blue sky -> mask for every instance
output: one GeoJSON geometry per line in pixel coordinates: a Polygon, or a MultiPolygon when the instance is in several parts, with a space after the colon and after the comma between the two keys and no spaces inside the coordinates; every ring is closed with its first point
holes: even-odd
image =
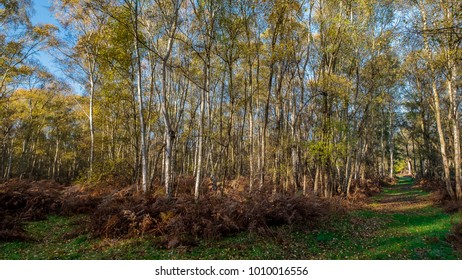
{"type": "MultiPolygon", "coordinates": [[[[49,9],[51,5],[49,0],[33,0],[33,4],[34,12],[32,16],[31,20],[34,25],[41,24],[51,24],[55,25],[59,27],[59,23],[57,21],[52,15],[49,9]]],[[[61,72],[57,67],[53,61],[52,56],[47,52],[41,51],[37,58],[41,61],[43,65],[47,67],[50,72],[59,77],[61,77],[61,72]]]]}
{"type": "MultiPolygon", "coordinates": [[[[53,0],[32,0],[34,12],[32,15],[31,20],[34,25],[41,24],[52,24],[58,27],[62,31],[62,27],[53,15],[50,9],[52,5],[53,0]]],[[[76,93],[81,93],[81,87],[68,79],[64,75],[55,62],[53,58],[48,51],[40,51],[36,58],[54,75],[59,78],[66,80],[71,86],[76,93]]]]}
{"type": "Polygon", "coordinates": [[[33,0],[33,7],[35,11],[34,15],[32,17],[32,22],[35,24],[39,24],[50,23],[59,26],[59,24],[55,18],[52,15],[50,11],[51,1],[45,0],[33,0]]]}

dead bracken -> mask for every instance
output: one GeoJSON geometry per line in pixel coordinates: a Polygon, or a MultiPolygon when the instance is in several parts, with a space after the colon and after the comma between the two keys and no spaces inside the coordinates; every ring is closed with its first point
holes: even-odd
{"type": "Polygon", "coordinates": [[[151,235],[159,238],[164,246],[173,247],[183,244],[192,245],[203,239],[215,239],[245,231],[261,234],[271,233],[273,226],[286,225],[307,229],[314,228],[328,216],[334,213],[341,213],[345,210],[339,204],[338,199],[335,203],[315,196],[306,196],[291,194],[272,194],[270,190],[263,190],[249,194],[244,188],[232,190],[223,194],[208,193],[195,202],[193,195],[182,193],[171,200],[155,194],[145,194],[140,192],[133,186],[114,188],[92,188],[80,186],[64,186],[52,181],[43,181],[13,180],[0,185],[0,239],[5,241],[16,239],[28,239],[22,228],[24,222],[43,219],[52,214],[65,215],[85,214],[89,216],[88,231],[95,237],[126,238],[144,235],[151,235]]]}

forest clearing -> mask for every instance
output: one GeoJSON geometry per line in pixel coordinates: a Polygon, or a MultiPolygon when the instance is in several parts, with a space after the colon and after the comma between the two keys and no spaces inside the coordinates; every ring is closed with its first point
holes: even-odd
{"type": "MultiPolygon", "coordinates": [[[[227,232],[223,228],[239,221],[220,220],[215,213],[201,213],[204,219],[208,219],[207,223],[198,222],[189,226],[208,226],[214,235],[197,236],[202,233],[196,232],[196,239],[179,239],[186,234],[193,234],[182,227],[183,232],[177,231],[168,233],[168,225],[145,225],[145,232],[139,232],[143,228],[128,217],[121,221],[116,219],[117,215],[128,211],[121,200],[117,209],[112,209],[114,215],[105,221],[99,219],[101,228],[112,232],[101,233],[99,228],[95,231],[91,224],[95,222],[94,216],[98,209],[77,215],[62,215],[70,210],[62,205],[62,211],[47,209],[54,214],[48,215],[45,211],[38,221],[24,221],[23,228],[16,224],[14,231],[5,229],[5,209],[2,209],[3,225],[0,231],[0,259],[367,259],[460,259],[462,244],[460,225],[456,228],[462,217],[461,212],[446,213],[431,194],[422,187],[414,185],[414,179],[407,177],[400,177],[395,185],[384,186],[381,192],[376,193],[358,206],[348,209],[332,209],[328,217],[321,217],[322,223],[318,222],[319,217],[313,216],[312,220],[298,222],[286,220],[268,227],[272,219],[282,218],[275,213],[265,213],[268,220],[252,229],[231,230],[221,237],[220,233],[227,232]],[[158,227],[164,227],[166,233],[159,232],[158,227]],[[164,234],[167,234],[170,242],[166,242],[164,234]],[[177,244],[172,244],[170,240],[177,240],[177,244]]],[[[48,204],[36,203],[35,207],[25,202],[26,208],[16,218],[27,216],[26,212],[37,213],[48,204]]],[[[236,215],[236,210],[226,211],[227,203],[223,203],[222,215],[236,215]]],[[[153,214],[153,223],[170,223],[164,220],[158,221],[166,212],[161,212],[156,218],[153,214]]],[[[9,205],[14,200],[5,201],[5,194],[2,193],[0,202],[9,205]]],[[[87,202],[80,207],[90,207],[87,202]]],[[[325,209],[314,209],[326,213],[325,209]]],[[[171,226],[179,226],[173,221],[171,226]]],[[[121,214],[117,219],[124,219],[121,214]]],[[[40,217],[30,217],[34,220],[40,217]]]]}
{"type": "Polygon", "coordinates": [[[5,259],[350,259],[460,259],[462,246],[462,156],[461,152],[462,54],[462,4],[460,0],[15,0],[0,0],[0,258],[5,259]]]}

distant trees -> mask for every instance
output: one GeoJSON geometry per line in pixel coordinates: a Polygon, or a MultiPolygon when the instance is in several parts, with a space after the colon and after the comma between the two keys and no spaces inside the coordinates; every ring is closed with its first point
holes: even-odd
{"type": "MultiPolygon", "coordinates": [[[[79,174],[92,174],[91,180],[100,180],[105,177],[125,178],[128,184],[137,182],[144,192],[162,186],[166,197],[173,197],[178,190],[179,181],[189,177],[195,179],[189,190],[198,198],[208,178],[214,187],[227,186],[229,181],[244,175],[251,191],[270,186],[274,192],[314,193],[321,196],[350,195],[354,189],[370,179],[394,175],[404,160],[419,176],[444,176],[448,192],[455,198],[461,198],[459,97],[460,85],[460,6],[456,2],[349,0],[260,0],[228,1],[159,0],[58,1],[54,7],[70,37],[59,46],[63,65],[83,85],[86,95],[69,94],[64,88],[55,87],[57,97],[67,100],[73,124],[54,123],[53,144],[47,150],[52,159],[50,178],[62,176],[65,169],[71,180],[79,174]],[[60,159],[71,146],[76,152],[72,163],[60,159]],[[407,43],[405,48],[397,44],[397,38],[407,43]]],[[[19,158],[19,136],[10,134],[3,142],[2,174],[6,173],[8,157],[19,158]]],[[[49,27],[38,32],[35,49],[43,45],[53,29],[49,27]]],[[[11,74],[8,86],[2,84],[2,95],[22,92],[11,84],[15,77],[11,74]]],[[[8,20],[16,24],[24,13],[18,12],[8,20]]],[[[14,62],[2,62],[2,67],[13,67],[14,62]]],[[[21,67],[24,76],[33,75],[21,67]]],[[[17,167],[12,175],[21,175],[17,167]]],[[[43,85],[53,84],[52,78],[43,85]]]]}
{"type": "Polygon", "coordinates": [[[62,55],[61,63],[68,77],[82,86],[85,90],[89,97],[89,105],[87,115],[89,123],[90,142],[89,161],[89,177],[92,177],[95,148],[94,105],[96,99],[95,95],[100,82],[99,64],[101,59],[100,54],[101,45],[104,37],[103,28],[105,21],[101,14],[94,10],[88,9],[84,1],[55,1],[55,5],[54,10],[61,23],[73,36],[74,40],[69,42],[63,42],[57,48],[62,55]]]}
{"type": "MultiPolygon", "coordinates": [[[[55,27],[51,25],[33,25],[30,20],[30,1],[12,0],[0,2],[0,116],[2,120],[0,124],[1,152],[0,172],[2,178],[8,179],[13,176],[22,177],[34,174],[36,170],[38,147],[41,136],[39,132],[40,126],[44,124],[36,119],[37,111],[43,119],[47,111],[43,109],[44,104],[38,105],[34,97],[36,93],[46,91],[54,81],[50,74],[34,60],[34,56],[38,51],[43,50],[55,44],[54,33],[55,27]]],[[[47,173],[49,177],[57,175],[55,169],[53,174],[47,173]]]]}

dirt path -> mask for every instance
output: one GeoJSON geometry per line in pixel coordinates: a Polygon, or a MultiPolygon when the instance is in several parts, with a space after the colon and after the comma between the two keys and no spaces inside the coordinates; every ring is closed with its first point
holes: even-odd
{"type": "Polygon", "coordinates": [[[368,206],[371,210],[382,211],[392,213],[405,213],[409,211],[417,211],[433,205],[429,198],[428,193],[419,188],[414,185],[414,179],[411,177],[399,177],[397,184],[390,186],[384,188],[380,194],[373,197],[368,206]]]}
{"type": "Polygon", "coordinates": [[[373,241],[364,240],[367,245],[364,251],[357,256],[360,258],[381,259],[457,259],[461,257],[447,241],[446,237],[454,223],[460,221],[461,215],[444,213],[441,208],[432,204],[429,193],[414,185],[414,179],[410,177],[400,177],[397,184],[384,188],[381,193],[373,197],[365,209],[357,212],[357,216],[365,218],[365,223],[379,221],[379,224],[374,227],[368,238],[373,241]]]}

